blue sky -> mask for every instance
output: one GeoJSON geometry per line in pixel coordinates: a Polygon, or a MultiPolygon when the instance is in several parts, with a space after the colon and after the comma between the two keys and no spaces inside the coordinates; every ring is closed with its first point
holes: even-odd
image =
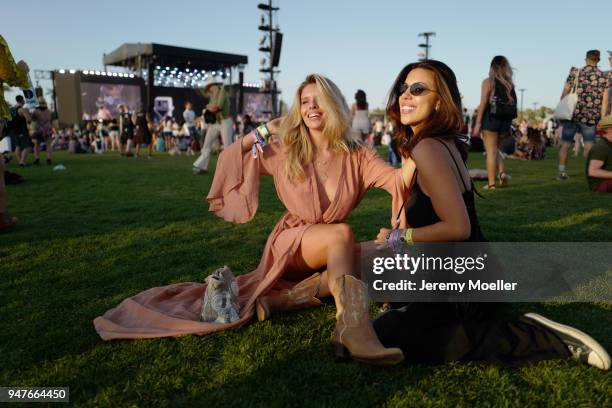
{"type": "MultiPolygon", "coordinates": [[[[365,89],[371,107],[383,107],[389,87],[402,66],[418,59],[419,32],[435,30],[431,57],[446,62],[456,73],[466,107],[473,108],[478,104],[481,80],[487,75],[491,57],[504,54],[514,67],[516,88],[525,88],[524,107],[533,107],[533,103],[555,107],[570,66],[583,66],[586,49],[602,50],[601,69],[610,70],[605,50],[612,50],[612,0],[574,1],[447,1],[306,1],[274,0],[280,8],[277,20],[284,35],[280,66],[279,84],[285,101],[290,102],[298,85],[309,72],[323,73],[338,84],[350,104],[357,89],[365,89]]],[[[260,80],[258,41],[261,35],[257,29],[260,13],[256,6],[258,2],[249,0],[197,1],[187,0],[167,2],[66,0],[54,2],[35,0],[15,2],[2,10],[0,32],[8,42],[16,59],[25,59],[32,69],[74,68],[79,69],[102,69],[102,54],[113,50],[124,42],[152,42],[246,55],[250,58],[244,80],[254,82],[260,80]]]]}

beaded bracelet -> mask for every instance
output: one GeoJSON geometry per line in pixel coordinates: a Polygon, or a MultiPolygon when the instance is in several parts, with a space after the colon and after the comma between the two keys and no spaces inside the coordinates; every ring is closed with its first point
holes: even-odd
{"type": "Polygon", "coordinates": [[[393,229],[388,233],[386,237],[386,241],[387,247],[393,250],[399,249],[400,244],[408,244],[412,245],[414,242],[412,236],[413,228],[409,228],[407,229],[393,229]]]}

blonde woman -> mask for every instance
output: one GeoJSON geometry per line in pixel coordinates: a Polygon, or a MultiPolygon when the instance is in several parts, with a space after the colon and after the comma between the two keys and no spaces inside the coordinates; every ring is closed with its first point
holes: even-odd
{"type": "Polygon", "coordinates": [[[496,175],[499,175],[500,186],[506,186],[508,179],[505,170],[503,159],[499,152],[500,136],[510,134],[511,122],[516,116],[516,103],[517,99],[514,87],[512,69],[507,59],[503,56],[495,56],[491,62],[489,76],[483,80],[481,90],[481,98],[474,133],[478,134],[482,129],[483,141],[485,146],[488,182],[484,189],[491,190],[496,188],[496,175]]]}
{"type": "Polygon", "coordinates": [[[350,111],[338,87],[327,78],[314,74],[308,76],[297,90],[292,108],[284,120],[277,119],[240,139],[223,151],[219,158],[213,183],[207,198],[212,212],[228,221],[242,224],[252,219],[257,209],[260,174],[272,176],[278,197],[287,209],[269,236],[259,265],[255,271],[238,277],[240,313],[240,320],[229,324],[216,324],[197,322],[205,285],[194,283],[152,289],[130,299],[94,322],[102,339],[174,336],[191,333],[206,333],[244,325],[256,314],[259,320],[266,320],[272,312],[321,305],[320,298],[333,295],[337,309],[337,324],[332,342],[336,354],[375,364],[396,364],[404,359],[400,349],[384,348],[378,341],[368,317],[365,286],[362,282],[352,275],[356,269],[354,262],[356,248],[350,226],[344,222],[370,187],[384,188],[393,195],[393,209],[397,212],[402,203],[406,175],[388,165],[372,150],[353,140],[350,131],[350,111]],[[279,142],[262,147],[268,132],[279,135],[279,142]],[[155,309],[155,332],[150,327],[151,309],[155,309]],[[178,328],[176,320],[177,313],[184,317],[178,328]]]}

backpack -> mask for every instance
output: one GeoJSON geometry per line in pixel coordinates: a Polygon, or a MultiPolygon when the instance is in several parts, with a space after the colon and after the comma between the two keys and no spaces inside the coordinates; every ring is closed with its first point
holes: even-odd
{"type": "Polygon", "coordinates": [[[14,124],[17,117],[18,113],[17,107],[12,106],[14,107],[10,107],[10,111],[11,119],[5,122],[3,134],[7,135],[11,134],[14,129],[14,124]]]}
{"type": "Polygon", "coordinates": [[[495,90],[490,102],[490,113],[493,118],[503,121],[512,120],[518,116],[516,100],[517,98],[513,88],[511,91],[514,101],[510,102],[502,85],[498,87],[495,83],[495,90]]]}

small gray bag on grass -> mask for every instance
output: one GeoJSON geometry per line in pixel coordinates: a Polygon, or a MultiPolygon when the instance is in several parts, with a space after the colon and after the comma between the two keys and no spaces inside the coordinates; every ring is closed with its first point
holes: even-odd
{"type": "Polygon", "coordinates": [[[239,320],[238,289],[236,280],[228,265],[218,269],[206,278],[207,287],[204,296],[202,304],[201,320],[205,322],[218,323],[230,323],[239,320]]]}

